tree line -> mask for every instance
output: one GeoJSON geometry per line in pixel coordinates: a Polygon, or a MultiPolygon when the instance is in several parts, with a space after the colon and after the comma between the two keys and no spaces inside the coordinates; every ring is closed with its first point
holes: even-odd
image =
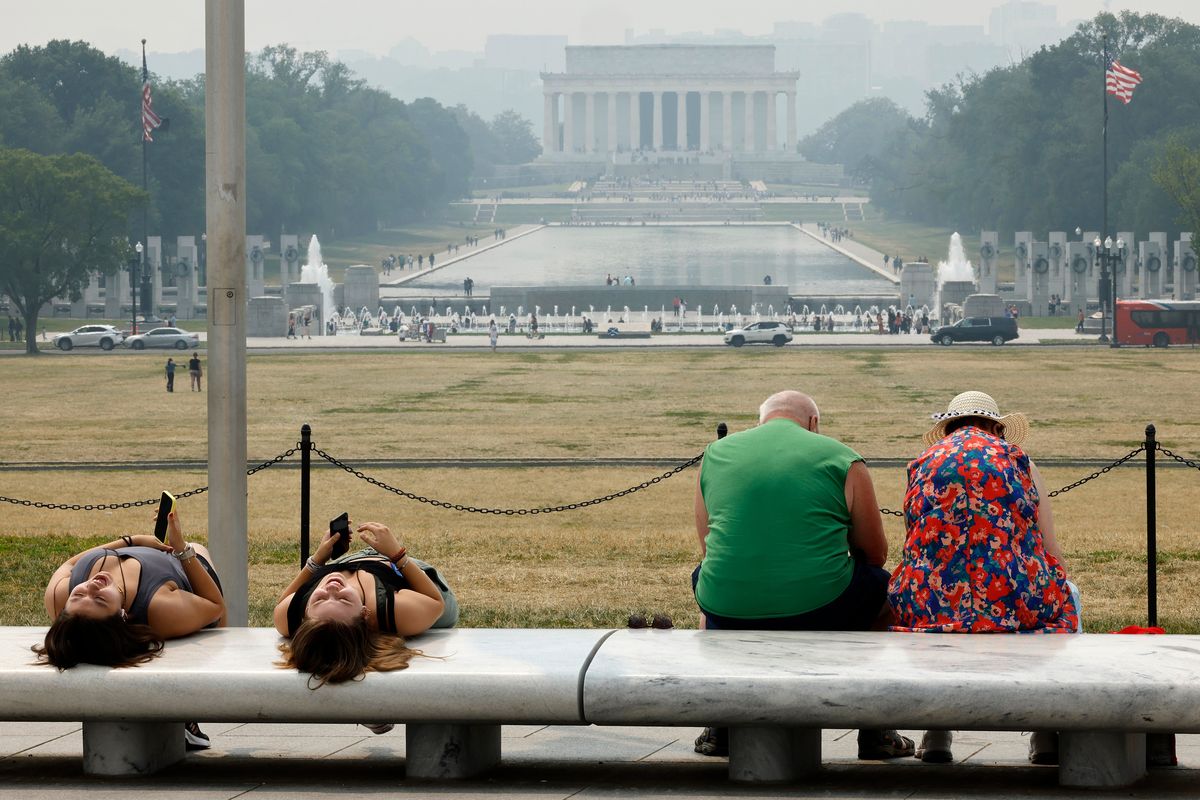
{"type": "MultiPolygon", "coordinates": [[[[203,232],[205,223],[204,76],[182,81],[152,80],[154,110],[171,123],[154,133],[148,148],[147,191],[141,190],[141,74],[137,69],[82,42],[56,40],[39,47],[21,46],[0,58],[0,236],[0,296],[7,296],[25,322],[27,352],[34,352],[38,310],[56,296],[77,299],[91,272],[113,273],[133,255],[129,242],[141,238],[141,211],[146,211],[148,231],[168,236],[203,232]]],[[[508,159],[530,160],[540,152],[529,121],[508,111],[489,123],[463,107],[448,108],[427,97],[407,104],[371,86],[322,52],[301,52],[287,45],[270,46],[248,58],[246,81],[247,230],[260,233],[315,232],[327,239],[343,238],[430,217],[452,200],[468,194],[472,176],[508,159]]]]}
{"type": "Polygon", "coordinates": [[[812,160],[844,162],[849,173],[869,183],[872,203],[895,217],[970,230],[993,229],[999,231],[1101,229],[1103,166],[1102,162],[1103,36],[1107,34],[1109,51],[1143,77],[1128,106],[1110,95],[1108,129],[1109,229],[1200,231],[1200,28],[1177,19],[1124,12],[1117,15],[1104,13],[1079,26],[1072,36],[1009,66],[970,76],[928,92],[925,117],[916,119],[886,100],[868,100],[853,106],[801,143],[801,152],[812,160]]]}

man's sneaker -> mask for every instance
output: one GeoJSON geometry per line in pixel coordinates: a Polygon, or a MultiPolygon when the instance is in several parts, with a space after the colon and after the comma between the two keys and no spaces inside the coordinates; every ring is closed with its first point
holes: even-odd
{"type": "Polygon", "coordinates": [[[364,727],[371,731],[374,735],[381,735],[390,732],[394,727],[394,723],[377,723],[373,724],[363,723],[359,723],[364,727]]]}
{"type": "Polygon", "coordinates": [[[951,763],[954,759],[951,751],[952,743],[952,732],[947,730],[926,730],[923,735],[915,754],[916,758],[926,763],[951,763]]]}
{"type": "Polygon", "coordinates": [[[1053,731],[1035,731],[1030,736],[1029,759],[1031,763],[1038,765],[1055,765],[1059,763],[1058,733],[1053,731]]]}
{"type": "Polygon", "coordinates": [[[185,724],[184,728],[185,736],[185,746],[187,750],[200,750],[207,749],[211,746],[209,736],[202,731],[196,722],[190,722],[185,724]]]}

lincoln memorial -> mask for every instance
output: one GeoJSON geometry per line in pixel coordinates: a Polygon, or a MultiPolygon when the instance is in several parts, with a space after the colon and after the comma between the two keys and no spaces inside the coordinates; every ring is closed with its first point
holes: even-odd
{"type": "Polygon", "coordinates": [[[750,155],[785,158],[796,151],[796,85],[800,73],[775,71],[774,45],[642,45],[638,46],[567,46],[565,73],[542,73],[544,98],[543,159],[604,158],[609,154],[639,152],[750,155]]]}

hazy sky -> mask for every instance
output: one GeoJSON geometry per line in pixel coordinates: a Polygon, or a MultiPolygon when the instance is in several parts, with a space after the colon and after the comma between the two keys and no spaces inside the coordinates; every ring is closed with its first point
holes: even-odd
{"type": "MultiPolygon", "coordinates": [[[[432,50],[481,50],[489,33],[567,34],[572,44],[621,44],[626,27],[640,32],[661,27],[672,33],[730,28],[753,34],[768,33],[774,21],[820,21],[835,13],[860,11],[877,20],[912,19],[943,23],[987,25],[988,14],[1001,0],[820,0],[740,0],[477,0],[246,0],[246,38],[249,51],[282,41],[309,50],[359,49],[383,54],[398,41],[411,36],[432,50]]],[[[120,49],[136,50],[144,36],[151,51],[176,52],[204,48],[204,1],[195,0],[41,0],[35,2],[0,0],[4,20],[0,28],[0,53],[22,44],[42,44],[53,38],[84,39],[110,54],[120,49]]],[[[1059,0],[1059,22],[1090,17],[1107,6],[1178,16],[1200,24],[1200,4],[1193,0],[1132,0],[1108,4],[1097,0],[1059,0]]]]}

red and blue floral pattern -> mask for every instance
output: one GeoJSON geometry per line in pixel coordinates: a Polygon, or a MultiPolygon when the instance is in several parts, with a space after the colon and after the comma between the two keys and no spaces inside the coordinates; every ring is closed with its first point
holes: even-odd
{"type": "Polygon", "coordinates": [[[1012,632],[1070,633],[1078,629],[1078,610],[1068,587],[1065,570],[1055,557],[1046,552],[1038,525],[1038,494],[1032,479],[1030,461],[1021,449],[973,426],[960,428],[927,450],[908,466],[908,486],[905,499],[906,539],[901,559],[889,584],[889,601],[896,618],[892,631],[951,633],[1012,632]]]}

